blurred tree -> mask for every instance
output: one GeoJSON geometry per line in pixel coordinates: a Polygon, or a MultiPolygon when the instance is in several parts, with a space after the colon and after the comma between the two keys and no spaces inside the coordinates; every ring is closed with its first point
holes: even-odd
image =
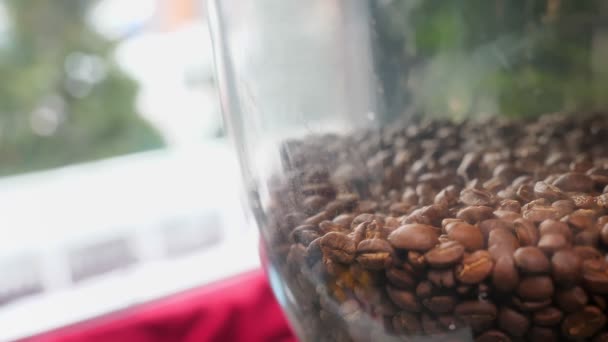
{"type": "Polygon", "coordinates": [[[554,111],[605,109],[608,104],[608,74],[597,67],[606,69],[608,56],[602,55],[598,45],[608,46],[605,24],[608,11],[608,3],[600,0],[579,1],[559,0],[458,0],[452,1],[434,0],[390,1],[371,1],[371,8],[376,30],[378,71],[382,79],[388,116],[400,116],[405,111],[422,112],[426,115],[459,117],[498,113],[511,116],[532,116],[554,111]]]}
{"type": "Polygon", "coordinates": [[[119,70],[113,60],[114,43],[106,40],[91,29],[86,22],[87,10],[95,1],[56,0],[50,1],[23,0],[6,0],[0,3],[6,7],[10,21],[8,37],[0,47],[0,74],[2,78],[0,85],[0,175],[54,167],[82,161],[90,160],[161,147],[163,143],[159,135],[135,113],[134,104],[136,84],[119,70]]]}

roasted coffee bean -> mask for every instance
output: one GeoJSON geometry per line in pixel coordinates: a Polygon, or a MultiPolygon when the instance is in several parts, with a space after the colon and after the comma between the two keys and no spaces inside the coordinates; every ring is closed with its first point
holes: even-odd
{"type": "Polygon", "coordinates": [[[333,219],[332,222],[338,225],[345,227],[350,227],[352,222],[353,222],[355,216],[352,214],[340,214],[333,219]]]}
{"type": "Polygon", "coordinates": [[[522,272],[530,274],[539,274],[548,273],[550,270],[550,263],[548,259],[544,253],[539,248],[535,247],[528,246],[526,247],[521,247],[516,250],[514,254],[514,260],[516,265],[522,272]]]}
{"type": "Polygon", "coordinates": [[[536,246],[539,240],[539,234],[538,230],[535,225],[531,222],[525,219],[518,219],[513,222],[514,226],[515,234],[521,246],[536,246]]]}
{"type": "Polygon", "coordinates": [[[513,232],[506,229],[495,229],[490,232],[488,240],[488,247],[499,245],[503,245],[508,247],[513,251],[520,247],[520,244],[513,232]]]}
{"type": "Polygon", "coordinates": [[[592,229],[588,229],[580,232],[575,235],[574,239],[574,243],[575,245],[584,246],[597,247],[599,244],[600,237],[600,233],[597,231],[592,229]]]}
{"type": "Polygon", "coordinates": [[[421,281],[416,288],[416,295],[420,298],[426,298],[432,295],[433,290],[433,286],[430,281],[421,281]]]}
{"type": "Polygon", "coordinates": [[[386,240],[374,238],[376,239],[369,239],[361,241],[357,247],[356,254],[356,261],[365,268],[377,270],[389,268],[393,262],[394,249],[386,240]]]}
{"type": "Polygon", "coordinates": [[[564,218],[569,225],[575,228],[582,230],[589,229],[593,227],[595,222],[596,216],[595,211],[586,209],[578,209],[573,212],[564,218]]]}
{"type": "Polygon", "coordinates": [[[439,229],[428,225],[420,224],[406,224],[406,225],[399,227],[388,236],[388,241],[392,244],[394,248],[411,250],[425,252],[434,247],[438,243],[439,229]]]}
{"type": "Polygon", "coordinates": [[[560,340],[558,334],[554,329],[546,327],[537,326],[533,326],[529,331],[526,336],[528,341],[535,341],[552,342],[556,342],[560,340]]]}
{"type": "Polygon", "coordinates": [[[385,274],[387,279],[394,287],[402,289],[412,289],[416,286],[416,282],[412,274],[405,270],[393,267],[386,270],[385,274]]]}
{"type": "Polygon", "coordinates": [[[510,231],[514,229],[514,225],[511,221],[500,219],[491,219],[482,221],[478,225],[479,229],[483,236],[485,242],[487,243],[488,239],[489,239],[489,235],[492,230],[502,228],[500,229],[505,229],[510,231]]]}
{"type": "Polygon", "coordinates": [[[317,226],[311,225],[303,225],[297,227],[291,232],[290,237],[291,241],[295,243],[299,243],[305,246],[307,246],[314,240],[320,237],[319,232],[317,226]]]}
{"type": "Polygon", "coordinates": [[[592,196],[588,194],[584,193],[576,193],[571,195],[570,194],[570,198],[574,203],[574,204],[577,208],[588,209],[592,209],[596,204],[596,199],[592,196]]]}
{"type": "Polygon", "coordinates": [[[320,239],[320,246],[324,255],[334,261],[342,263],[350,263],[354,260],[356,249],[355,243],[351,238],[344,234],[336,232],[329,232],[320,239]]]}
{"type": "Polygon", "coordinates": [[[606,322],[606,317],[599,308],[592,306],[588,306],[577,312],[567,315],[562,322],[562,331],[565,336],[570,338],[577,339],[590,338],[603,328],[606,322]]]}
{"type": "Polygon", "coordinates": [[[604,332],[597,335],[593,338],[592,342],[608,342],[608,332],[604,332]]]}
{"type": "Polygon", "coordinates": [[[497,259],[494,266],[492,277],[492,282],[495,288],[500,291],[505,292],[510,292],[514,290],[517,286],[519,281],[519,276],[513,259],[510,255],[506,255],[497,259]]]}
{"type": "Polygon", "coordinates": [[[317,225],[320,223],[329,219],[330,219],[329,215],[324,211],[322,211],[314,215],[307,218],[302,222],[305,224],[313,225],[317,225]]]}
{"type": "Polygon", "coordinates": [[[584,290],[580,287],[576,286],[566,290],[560,290],[556,292],[554,301],[560,309],[566,312],[575,312],[582,309],[588,302],[588,297],[584,290]]]}
{"type": "Polygon", "coordinates": [[[534,193],[537,198],[543,198],[547,199],[551,201],[555,201],[563,197],[564,195],[560,189],[556,186],[540,181],[535,183],[533,190],[534,193]]]}
{"type": "Polygon", "coordinates": [[[493,267],[493,262],[490,254],[484,250],[480,250],[464,257],[461,263],[456,267],[456,278],[461,282],[467,284],[475,284],[480,282],[490,275],[493,267]]]}
{"type": "Polygon", "coordinates": [[[539,231],[541,236],[547,234],[555,233],[563,235],[568,241],[573,241],[573,235],[570,229],[566,223],[554,220],[544,220],[539,226],[539,231]]]}
{"type": "Polygon", "coordinates": [[[560,217],[562,217],[569,214],[575,210],[576,209],[576,205],[575,204],[571,199],[566,199],[568,200],[560,200],[553,202],[551,206],[557,209],[560,217]]]}
{"type": "Polygon", "coordinates": [[[473,252],[480,249],[484,248],[484,240],[483,236],[481,232],[478,228],[467,223],[461,222],[455,222],[447,225],[446,228],[447,234],[450,239],[457,241],[469,252],[473,252]]]}
{"type": "Polygon", "coordinates": [[[530,319],[525,315],[519,312],[508,307],[501,307],[498,313],[498,325],[502,331],[508,332],[507,333],[512,336],[519,337],[523,337],[528,330],[530,326],[530,319]]]}
{"type": "Polygon", "coordinates": [[[414,313],[420,312],[422,307],[418,299],[414,293],[406,290],[396,288],[389,285],[386,288],[387,293],[392,302],[400,308],[406,311],[414,313]]]}
{"type": "Polygon", "coordinates": [[[417,316],[409,312],[403,311],[398,313],[393,317],[392,321],[393,329],[397,334],[416,335],[420,334],[422,331],[422,327],[420,322],[417,316]]]}
{"type": "Polygon", "coordinates": [[[430,282],[434,285],[439,288],[452,288],[455,284],[454,276],[452,269],[438,270],[434,269],[428,271],[427,277],[430,282]]]}
{"type": "Polygon", "coordinates": [[[442,326],[439,321],[435,319],[430,315],[426,313],[421,314],[421,320],[422,328],[425,334],[428,335],[435,335],[443,333],[445,329],[442,326]]]}
{"type": "Polygon", "coordinates": [[[561,322],[563,315],[562,311],[554,307],[551,306],[535,312],[534,312],[532,317],[534,324],[541,326],[546,326],[551,327],[557,325],[561,322]]]}
{"type": "Polygon", "coordinates": [[[434,248],[430,250],[425,254],[425,258],[428,263],[431,267],[440,268],[448,267],[460,262],[464,254],[465,250],[463,246],[459,242],[455,241],[449,241],[440,244],[434,248]]]}
{"type": "Polygon", "coordinates": [[[466,205],[473,206],[490,206],[494,204],[496,200],[491,192],[484,190],[480,189],[468,188],[470,189],[465,189],[461,191],[460,196],[460,201],[466,205]]]}
{"type": "Polygon", "coordinates": [[[607,223],[605,224],[604,224],[600,232],[601,239],[604,245],[608,246],[608,223],[607,223]]]}
{"type": "Polygon", "coordinates": [[[510,211],[500,210],[495,210],[493,213],[495,217],[503,221],[511,222],[517,219],[522,217],[521,214],[510,211]]]}
{"type": "Polygon", "coordinates": [[[511,342],[511,340],[507,335],[502,332],[498,330],[487,330],[476,338],[474,342],[511,342]]]}
{"type": "Polygon", "coordinates": [[[519,201],[511,199],[505,199],[500,202],[500,203],[498,207],[499,210],[509,211],[513,212],[518,213],[521,211],[521,204],[519,201]]]}
{"type": "Polygon", "coordinates": [[[424,269],[427,265],[426,259],[425,259],[424,255],[418,252],[414,251],[409,251],[407,254],[407,259],[409,263],[414,269],[418,269],[419,270],[424,269]]]}
{"type": "Polygon", "coordinates": [[[561,175],[552,183],[557,187],[563,191],[570,192],[589,192],[593,190],[594,184],[593,180],[588,176],[582,173],[572,172],[561,175]]]}
{"type": "Polygon", "coordinates": [[[540,239],[538,243],[538,248],[545,253],[550,255],[562,249],[567,248],[569,244],[566,238],[561,234],[544,234],[540,239]]]}
{"type": "Polygon", "coordinates": [[[524,300],[514,295],[511,299],[511,303],[519,310],[523,312],[535,312],[544,309],[552,304],[552,299],[550,298],[545,299],[536,301],[534,300],[524,300]]]}
{"type": "Polygon", "coordinates": [[[494,209],[492,207],[484,206],[468,206],[458,211],[456,217],[465,221],[471,224],[474,224],[487,219],[493,218],[493,213],[494,209]]]}
{"type": "Polygon", "coordinates": [[[497,308],[492,302],[472,300],[470,301],[463,301],[455,306],[454,311],[455,316],[478,331],[490,327],[497,317],[497,308]]]}
{"type": "Polygon", "coordinates": [[[531,207],[524,210],[522,207],[522,214],[523,218],[527,219],[533,222],[541,222],[545,220],[551,219],[556,220],[562,217],[562,216],[558,209],[554,207],[550,206],[542,205],[535,205],[531,207]]]}
{"type": "Polygon", "coordinates": [[[528,202],[534,199],[534,191],[533,187],[529,184],[523,184],[516,187],[516,191],[515,193],[519,199],[525,202],[528,202]]]}
{"type": "Polygon", "coordinates": [[[595,248],[587,246],[574,246],[572,249],[579,257],[582,261],[593,259],[599,259],[603,257],[602,253],[601,253],[595,248]]]}
{"type": "Polygon", "coordinates": [[[583,261],[583,278],[585,286],[594,294],[608,294],[608,262],[604,259],[591,259],[583,261]]]}
{"type": "Polygon", "coordinates": [[[541,301],[549,298],[553,295],[554,291],[554,286],[552,281],[550,277],[546,276],[530,276],[522,278],[516,290],[517,294],[524,300],[537,301],[541,301]]]}
{"type": "Polygon", "coordinates": [[[552,276],[557,285],[564,287],[568,287],[578,283],[581,277],[581,271],[582,261],[578,254],[571,250],[559,250],[551,257],[551,264],[552,276]]]}
{"type": "Polygon", "coordinates": [[[600,207],[604,208],[608,208],[608,193],[603,193],[603,194],[596,197],[595,199],[595,203],[600,207]]]}
{"type": "Polygon", "coordinates": [[[447,313],[452,311],[457,302],[455,298],[451,296],[441,295],[443,296],[435,296],[428,298],[422,300],[423,305],[430,311],[436,314],[447,313]]]}
{"type": "Polygon", "coordinates": [[[458,203],[459,195],[458,188],[453,185],[451,185],[443,189],[436,195],[434,199],[434,203],[439,204],[443,204],[448,206],[452,206],[458,203]]]}

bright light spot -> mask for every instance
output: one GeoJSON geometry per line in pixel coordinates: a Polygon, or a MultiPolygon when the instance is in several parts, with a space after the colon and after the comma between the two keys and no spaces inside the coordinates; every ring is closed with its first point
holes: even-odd
{"type": "Polygon", "coordinates": [[[94,84],[103,80],[106,76],[107,72],[105,62],[103,59],[97,56],[78,52],[73,52],[68,55],[65,60],[64,65],[65,72],[70,78],[90,84],[94,84]]]}
{"type": "Polygon", "coordinates": [[[50,96],[44,100],[42,105],[31,113],[30,118],[30,127],[35,134],[42,136],[50,136],[54,134],[59,126],[65,118],[65,104],[62,98],[58,96],[50,96]]]}
{"type": "Polygon", "coordinates": [[[88,19],[94,29],[111,40],[117,40],[132,32],[142,26],[154,16],[157,4],[157,0],[105,0],[99,2],[90,12],[88,19]]]}

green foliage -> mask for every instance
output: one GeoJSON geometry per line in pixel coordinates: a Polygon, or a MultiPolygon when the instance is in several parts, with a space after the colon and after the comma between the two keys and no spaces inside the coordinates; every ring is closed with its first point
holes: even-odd
{"type": "MultiPolygon", "coordinates": [[[[606,21],[608,8],[599,0],[584,1],[526,0],[511,1],[499,0],[470,0],[446,1],[440,0],[406,1],[372,2],[372,14],[375,24],[377,51],[377,69],[382,79],[388,115],[397,116],[406,111],[438,116],[462,117],[476,115],[536,116],[547,112],[575,110],[595,110],[607,106],[608,73],[600,71],[592,62],[597,56],[596,38],[602,21],[606,21]]],[[[608,65],[605,60],[598,65],[608,65]]],[[[607,45],[608,40],[599,43],[607,45]]]]}
{"type": "Polygon", "coordinates": [[[95,1],[54,0],[50,1],[26,0],[7,0],[1,3],[7,8],[11,22],[8,42],[0,47],[0,154],[0,175],[47,168],[160,147],[162,143],[160,136],[136,114],[133,106],[137,85],[119,70],[112,58],[114,45],[89,28],[85,20],[88,9],[95,1]],[[36,131],[36,122],[43,127],[36,131]]]}

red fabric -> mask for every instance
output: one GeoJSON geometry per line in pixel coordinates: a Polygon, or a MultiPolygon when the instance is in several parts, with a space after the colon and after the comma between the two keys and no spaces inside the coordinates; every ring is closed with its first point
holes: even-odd
{"type": "Polygon", "coordinates": [[[30,342],[110,342],[170,342],[179,341],[190,342],[213,341],[268,341],[291,342],[296,340],[292,334],[280,309],[269,287],[264,273],[260,270],[251,272],[208,286],[177,295],[152,303],[142,305],[126,311],[26,339],[30,342]]]}

